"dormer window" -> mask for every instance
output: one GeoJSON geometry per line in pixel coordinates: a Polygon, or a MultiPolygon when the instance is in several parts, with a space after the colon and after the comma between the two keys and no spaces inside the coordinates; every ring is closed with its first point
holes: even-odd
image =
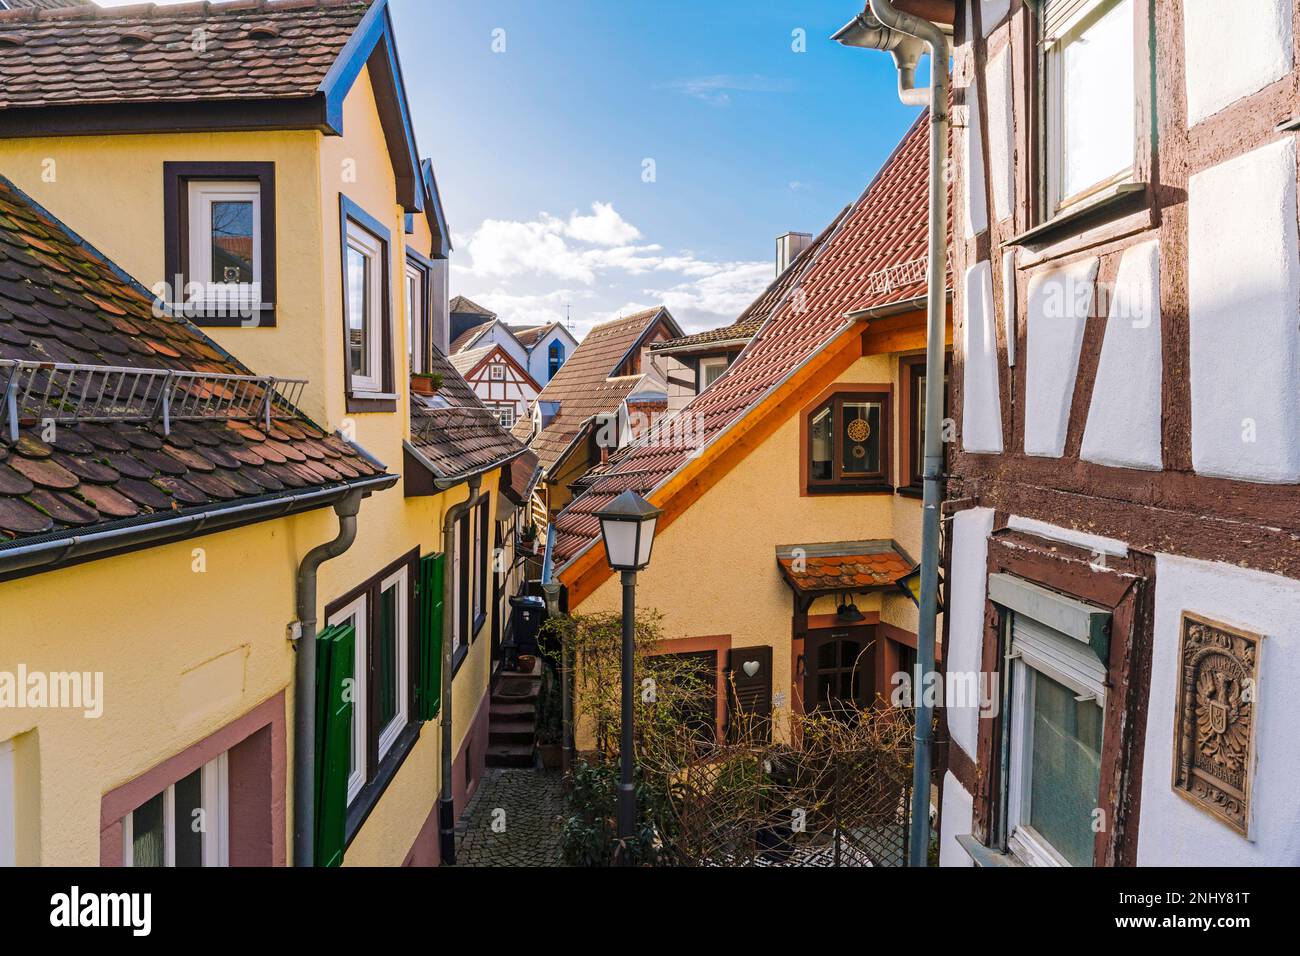
{"type": "Polygon", "coordinates": [[[164,249],[165,270],[163,294],[169,305],[203,326],[269,327],[275,325],[275,202],[274,165],[270,163],[165,163],[164,249]]]}
{"type": "Polygon", "coordinates": [[[548,347],[548,380],[554,376],[562,365],[565,357],[565,352],[563,343],[558,340],[553,340],[548,347]]]}
{"type": "Polygon", "coordinates": [[[389,232],[382,224],[345,198],[341,196],[343,297],[347,394],[349,412],[393,411],[397,408],[394,388],[389,253],[389,232]]]}

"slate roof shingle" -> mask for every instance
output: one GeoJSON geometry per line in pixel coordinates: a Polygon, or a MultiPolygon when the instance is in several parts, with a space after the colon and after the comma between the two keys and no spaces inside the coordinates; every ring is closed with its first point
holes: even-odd
{"type": "MultiPolygon", "coordinates": [[[[360,449],[328,434],[290,408],[266,430],[262,423],[217,417],[174,421],[169,435],[158,424],[123,420],[58,424],[51,437],[31,413],[34,406],[20,401],[19,440],[11,441],[7,420],[0,432],[0,547],[38,535],[60,535],[121,520],[176,515],[292,489],[337,485],[384,474],[360,449]]],[[[152,298],[0,176],[0,360],[247,375],[252,374],[189,323],[167,315],[155,315],[152,298]]],[[[35,372],[40,389],[50,382],[48,368],[35,372]]],[[[55,377],[52,398],[61,401],[60,379],[55,377]]],[[[9,368],[0,366],[0,380],[7,380],[9,368]]]]}
{"type": "Polygon", "coordinates": [[[904,302],[925,295],[924,269],[919,279],[898,268],[925,256],[928,248],[928,112],[923,112],[860,197],[829,225],[806,251],[737,320],[761,322],[760,330],[723,377],[691,401],[679,415],[696,415],[695,428],[684,429],[667,424],[641,442],[623,449],[600,476],[556,518],[555,566],[561,567],[600,536],[596,512],[623,491],[631,489],[646,497],[791,375],[800,365],[844,331],[850,311],[904,302]],[[881,282],[881,276],[903,273],[908,281],[881,282]]]}
{"type": "Polygon", "coordinates": [[[777,561],[785,580],[795,589],[806,594],[834,592],[852,592],[893,586],[914,568],[913,561],[890,540],[860,542],[848,542],[837,545],[816,545],[799,548],[800,554],[795,556],[792,548],[778,548],[777,561]]]}
{"type": "Polygon", "coordinates": [[[432,402],[413,395],[411,403],[411,445],[427,461],[436,477],[444,480],[457,478],[502,463],[524,451],[524,446],[501,426],[494,413],[488,409],[447,358],[434,348],[430,372],[443,376],[443,383],[432,402]]]}
{"type": "Polygon", "coordinates": [[[146,4],[106,9],[90,4],[59,8],[0,10],[0,108],[31,108],[73,105],[312,97],[370,7],[369,0],[235,0],[223,3],[192,2],[169,6],[146,4]]]}
{"type": "MultiPolygon", "coordinates": [[[[595,326],[538,396],[537,402],[560,402],[559,414],[528,444],[538,455],[544,469],[553,466],[585,428],[592,417],[615,411],[645,377],[640,374],[611,377],[621,361],[663,313],[671,320],[671,314],[663,307],[656,307],[595,326]]],[[[522,418],[514,425],[513,434],[521,440],[527,440],[532,428],[532,418],[522,418]]]]}

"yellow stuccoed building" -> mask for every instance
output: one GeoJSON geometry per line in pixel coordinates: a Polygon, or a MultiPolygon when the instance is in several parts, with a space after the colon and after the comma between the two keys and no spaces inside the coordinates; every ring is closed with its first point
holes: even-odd
{"type": "Polygon", "coordinates": [[[22,101],[7,103],[0,126],[0,382],[22,393],[0,436],[0,865],[435,864],[448,849],[451,823],[482,776],[492,658],[491,530],[515,508],[499,494],[503,472],[522,451],[445,360],[448,235],[431,166],[416,150],[386,2],[268,3],[258,9],[88,10],[53,21],[0,14],[0,42],[35,61],[83,36],[106,34],[90,57],[152,48],[190,72],[181,85],[155,85],[148,70],[124,71],[71,102],[43,95],[67,66],[30,69],[22,101]],[[119,382],[118,367],[149,370],[150,387],[112,410],[39,400],[49,379],[66,399],[80,382],[119,382]],[[312,632],[351,652],[305,675],[299,661],[312,632]],[[329,689],[345,678],[352,703],[330,716],[329,689]],[[152,298],[189,305],[189,319],[158,313],[152,298]],[[257,72],[250,49],[280,64],[274,80],[257,72]],[[413,375],[433,376],[434,397],[413,396],[413,375]],[[246,308],[223,316],[214,288],[246,308]],[[298,740],[294,726],[315,726],[316,740],[298,740]],[[318,565],[308,554],[337,540],[318,565]],[[203,36],[203,51],[176,41],[203,36]]]}

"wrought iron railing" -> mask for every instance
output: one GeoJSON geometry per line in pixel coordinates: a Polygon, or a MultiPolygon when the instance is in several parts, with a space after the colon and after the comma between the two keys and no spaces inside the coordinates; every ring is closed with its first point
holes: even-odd
{"type": "Polygon", "coordinates": [[[0,360],[0,384],[3,388],[4,414],[10,441],[17,441],[20,427],[83,422],[125,421],[159,423],[165,435],[170,433],[172,421],[217,418],[261,422],[269,429],[273,418],[292,418],[307,380],[299,379],[158,369],[7,360],[0,360]]]}

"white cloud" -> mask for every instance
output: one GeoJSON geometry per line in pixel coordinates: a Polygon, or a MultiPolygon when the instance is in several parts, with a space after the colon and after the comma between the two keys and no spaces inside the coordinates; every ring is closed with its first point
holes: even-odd
{"type": "Polygon", "coordinates": [[[579,336],[595,324],[659,304],[666,305],[684,327],[693,331],[732,322],[771,281],[772,267],[768,262],[707,260],[688,249],[669,253],[655,242],[640,242],[642,231],[622,217],[611,203],[593,202],[590,216],[573,212],[566,220],[544,212],[531,221],[486,220],[470,234],[453,236],[458,253],[453,260],[454,292],[465,294],[499,314],[509,324],[533,325],[565,319],[565,305],[574,306],[573,327],[579,336]],[[636,288],[651,276],[665,278],[664,289],[636,288]],[[622,308],[600,308],[624,300],[622,308]],[[563,284],[561,289],[548,289],[548,283],[563,284]]]}
{"type": "Polygon", "coordinates": [[[611,203],[594,202],[592,206],[593,216],[579,216],[576,211],[570,215],[566,232],[569,237],[588,243],[607,246],[623,245],[641,237],[641,231],[621,217],[611,203]]]}
{"type": "Polygon", "coordinates": [[[671,90],[716,106],[728,106],[731,101],[730,92],[761,93],[778,93],[791,92],[795,87],[789,79],[772,78],[757,74],[744,75],[718,74],[677,80],[660,87],[671,90]]]}

